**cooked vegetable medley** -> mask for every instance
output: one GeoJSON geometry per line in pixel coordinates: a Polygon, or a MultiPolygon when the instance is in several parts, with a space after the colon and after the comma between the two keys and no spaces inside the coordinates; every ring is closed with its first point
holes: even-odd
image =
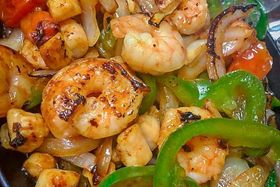
{"type": "Polygon", "coordinates": [[[267,24],[267,16],[259,0],[240,1],[236,0],[108,0],[1,0],[0,5],[1,14],[0,35],[0,116],[5,123],[1,124],[0,139],[3,148],[29,154],[22,167],[28,177],[32,178],[36,187],[151,186],[157,187],[172,186],[233,187],[237,186],[268,187],[280,186],[280,133],[275,123],[273,109],[280,106],[280,102],[265,85],[266,77],[272,67],[272,59],[263,40],[266,34],[267,24]]]}

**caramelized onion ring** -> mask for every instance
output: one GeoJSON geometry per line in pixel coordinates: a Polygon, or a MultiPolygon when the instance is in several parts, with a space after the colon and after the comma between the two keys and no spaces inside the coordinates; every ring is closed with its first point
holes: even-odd
{"type": "Polygon", "coordinates": [[[90,151],[94,149],[98,146],[100,141],[87,138],[81,136],[67,139],[59,139],[52,137],[46,138],[43,143],[36,151],[40,152],[48,153],[54,156],[60,157],[73,156],[78,155],[89,152],[90,151]]]}
{"type": "Polygon", "coordinates": [[[233,6],[228,8],[221,13],[215,18],[211,24],[207,41],[207,68],[208,74],[210,79],[215,80],[219,79],[220,77],[226,73],[226,69],[225,64],[223,57],[223,49],[222,45],[223,43],[224,33],[227,27],[233,22],[239,19],[243,19],[247,17],[256,5],[252,4],[248,4],[250,5],[242,6],[233,6]]]}

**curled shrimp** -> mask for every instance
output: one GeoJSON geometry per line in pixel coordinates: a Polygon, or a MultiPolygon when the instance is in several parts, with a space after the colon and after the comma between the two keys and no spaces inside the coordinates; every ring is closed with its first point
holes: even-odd
{"type": "Polygon", "coordinates": [[[114,19],[111,22],[111,26],[113,34],[116,38],[124,38],[124,41],[122,50],[121,55],[124,60],[130,67],[136,71],[150,74],[157,75],[176,70],[180,68],[184,65],[185,53],[185,49],[183,44],[183,40],[180,34],[170,26],[170,24],[164,21],[160,24],[159,28],[153,26],[148,23],[149,18],[144,15],[137,14],[135,15],[126,16],[114,19]]]}
{"type": "Polygon", "coordinates": [[[178,10],[175,10],[173,14],[169,17],[172,23],[177,29],[181,34],[185,34],[188,35],[193,34],[201,30],[210,20],[210,19],[207,2],[206,0],[183,0],[183,1],[180,5],[178,10]]]}
{"type": "Polygon", "coordinates": [[[44,90],[41,107],[42,115],[46,122],[50,130],[55,137],[59,138],[75,136],[79,134],[89,138],[98,139],[114,135],[120,132],[128,126],[129,122],[135,119],[144,94],[148,88],[134,76],[130,74],[124,66],[114,60],[102,59],[82,59],[62,69],[52,78],[44,90]]]}
{"type": "MultiPolygon", "coordinates": [[[[188,176],[195,180],[199,183],[204,183],[213,178],[218,177],[222,170],[225,162],[225,158],[228,153],[227,146],[222,143],[219,139],[212,137],[198,136],[193,138],[189,141],[180,150],[177,155],[177,160],[181,167],[184,168],[186,176],[188,176]]],[[[211,118],[213,114],[207,110],[196,107],[182,107],[176,109],[172,108],[167,110],[164,116],[162,123],[158,145],[161,146],[164,140],[173,132],[179,127],[185,123],[189,123],[197,120],[211,118]]]]}

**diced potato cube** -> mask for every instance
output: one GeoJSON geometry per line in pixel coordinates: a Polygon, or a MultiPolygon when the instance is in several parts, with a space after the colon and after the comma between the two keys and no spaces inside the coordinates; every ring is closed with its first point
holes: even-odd
{"type": "Polygon", "coordinates": [[[27,39],[25,39],[23,45],[23,46],[20,52],[25,59],[31,64],[32,64],[34,68],[39,69],[47,69],[47,67],[43,59],[37,46],[32,43],[32,42],[27,39]]]}
{"type": "Polygon", "coordinates": [[[66,56],[66,51],[62,37],[61,33],[59,32],[53,37],[40,47],[40,51],[41,55],[45,62],[48,68],[49,67],[51,69],[58,70],[68,65],[71,61],[71,59],[66,56]]]}
{"type": "Polygon", "coordinates": [[[71,171],[56,169],[45,169],[47,170],[43,170],[38,179],[35,187],[75,187],[78,185],[80,176],[78,173],[71,171]]]}
{"type": "Polygon", "coordinates": [[[62,21],[77,15],[81,14],[81,8],[78,0],[48,0],[47,3],[48,8],[49,6],[49,11],[53,18],[57,21],[62,21]]]}
{"type": "Polygon", "coordinates": [[[45,169],[51,169],[56,167],[56,162],[53,156],[50,155],[45,153],[34,153],[24,162],[23,167],[32,177],[38,178],[41,172],[45,169]]]}
{"type": "Polygon", "coordinates": [[[48,134],[49,131],[47,127],[44,123],[42,116],[38,112],[37,114],[33,113],[27,112],[21,109],[10,109],[7,114],[7,119],[9,134],[11,142],[10,145],[16,150],[24,153],[28,153],[31,152],[37,148],[42,144],[44,139],[48,134]]]}
{"type": "Polygon", "coordinates": [[[61,31],[63,38],[65,42],[66,52],[67,50],[67,56],[74,58],[79,58],[85,55],[88,50],[88,46],[89,46],[86,34],[82,26],[72,19],[70,19],[61,23],[61,31]]]}

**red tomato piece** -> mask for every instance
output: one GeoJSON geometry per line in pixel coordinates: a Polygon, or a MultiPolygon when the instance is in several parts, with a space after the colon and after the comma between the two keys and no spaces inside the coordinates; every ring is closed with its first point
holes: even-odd
{"type": "Polygon", "coordinates": [[[248,49],[241,53],[238,53],[233,56],[233,61],[230,65],[228,69],[229,72],[232,71],[240,69],[250,72],[255,75],[260,79],[262,80],[268,73],[271,70],[272,66],[272,58],[269,53],[265,45],[265,43],[261,42],[257,42],[253,44],[251,44],[251,45],[248,49]]]}

